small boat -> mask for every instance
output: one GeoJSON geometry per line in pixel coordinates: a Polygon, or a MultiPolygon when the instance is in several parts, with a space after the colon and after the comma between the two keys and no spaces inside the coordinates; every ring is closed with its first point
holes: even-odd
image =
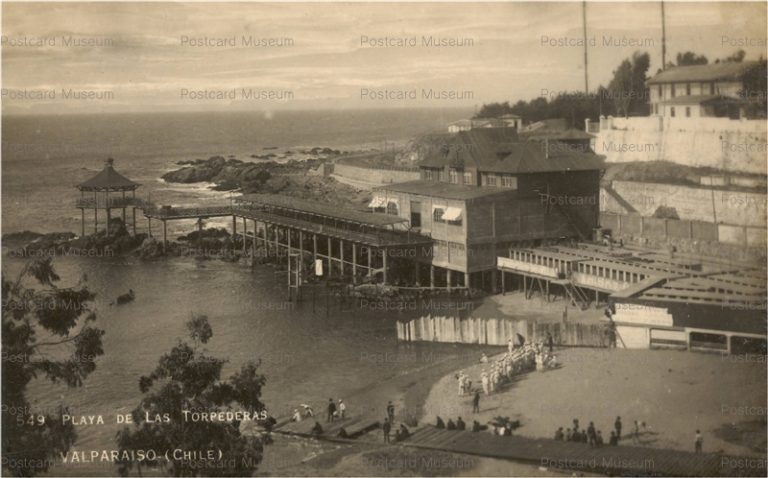
{"type": "Polygon", "coordinates": [[[133,290],[129,288],[129,292],[126,293],[119,296],[113,304],[115,303],[118,305],[122,305],[131,302],[136,299],[135,298],[135,294],[133,290]]]}

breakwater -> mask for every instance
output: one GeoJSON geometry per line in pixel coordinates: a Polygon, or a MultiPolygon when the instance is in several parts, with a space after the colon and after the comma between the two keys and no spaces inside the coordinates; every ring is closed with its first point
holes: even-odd
{"type": "Polygon", "coordinates": [[[605,327],[599,324],[591,324],[564,322],[540,323],[523,319],[499,318],[460,318],[452,316],[438,316],[426,315],[413,320],[397,322],[397,340],[412,342],[423,341],[506,346],[509,340],[518,340],[518,335],[524,338],[527,343],[546,342],[549,333],[555,344],[566,346],[580,346],[605,347],[609,343],[605,327]]]}

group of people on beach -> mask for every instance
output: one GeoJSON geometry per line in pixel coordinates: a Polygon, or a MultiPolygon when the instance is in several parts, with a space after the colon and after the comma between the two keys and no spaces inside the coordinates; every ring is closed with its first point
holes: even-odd
{"type": "MultiPolygon", "coordinates": [[[[436,416],[436,428],[441,429],[454,430],[458,430],[462,431],[467,429],[467,424],[463,421],[462,417],[458,417],[455,423],[452,419],[448,419],[447,424],[440,416],[436,416]]],[[[471,430],[474,432],[485,430],[488,428],[486,425],[481,425],[476,419],[473,423],[471,430]]]]}
{"type": "MultiPolygon", "coordinates": [[[[559,427],[554,436],[555,440],[578,442],[586,443],[593,447],[599,447],[604,444],[601,430],[596,430],[593,422],[590,422],[586,430],[579,428],[579,419],[573,418],[573,428],[567,428],[564,433],[563,427],[559,427]]],[[[617,416],[614,422],[614,428],[611,432],[608,444],[612,446],[617,446],[622,437],[623,424],[620,416],[617,416]]],[[[640,427],[645,429],[646,425],[645,422],[634,421],[634,429],[631,435],[634,444],[639,444],[640,427]]]]}
{"type": "MultiPolygon", "coordinates": [[[[556,358],[552,351],[551,342],[548,353],[542,343],[517,345],[511,338],[508,344],[508,351],[499,358],[493,362],[484,352],[479,361],[484,364],[490,364],[490,369],[482,369],[480,377],[481,389],[485,395],[489,395],[499,390],[501,384],[512,380],[513,376],[533,369],[542,370],[556,367],[556,358]]],[[[460,371],[455,377],[458,384],[458,395],[462,396],[473,393],[472,381],[464,371],[460,371]]]]}
{"type": "MultiPolygon", "coordinates": [[[[389,401],[386,410],[386,417],[382,426],[385,443],[391,443],[391,433],[395,426],[395,407],[391,401],[389,401]]],[[[399,426],[395,431],[394,441],[397,442],[407,439],[411,434],[409,429],[401,422],[399,426]]]]}
{"type": "MultiPolygon", "coordinates": [[[[327,408],[327,422],[333,422],[338,419],[344,419],[346,416],[346,405],[342,399],[338,399],[338,404],[330,397],[327,408]]],[[[311,418],[315,417],[313,408],[307,404],[300,404],[301,411],[299,408],[295,408],[291,417],[291,421],[300,422],[305,418],[311,418]]],[[[318,430],[322,434],[322,427],[315,419],[315,425],[313,428],[313,432],[317,434],[318,430]]]]}

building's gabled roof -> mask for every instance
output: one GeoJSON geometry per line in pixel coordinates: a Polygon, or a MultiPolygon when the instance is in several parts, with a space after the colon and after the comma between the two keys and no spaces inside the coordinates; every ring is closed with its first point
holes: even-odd
{"type": "Polygon", "coordinates": [[[77,186],[79,190],[94,191],[119,190],[132,190],[137,188],[141,185],[131,180],[114,170],[113,164],[114,160],[110,157],[106,162],[103,170],[91,178],[77,186]]]}
{"type": "Polygon", "coordinates": [[[591,152],[575,151],[566,147],[555,147],[554,142],[542,141],[524,141],[512,130],[503,128],[465,130],[447,139],[441,147],[432,149],[422,162],[421,167],[437,167],[474,168],[482,172],[521,174],[548,172],[588,170],[597,170],[604,169],[603,159],[591,152]]]}
{"type": "Polygon", "coordinates": [[[564,118],[552,118],[535,122],[527,126],[522,130],[525,132],[530,132],[538,130],[555,130],[562,131],[568,129],[568,121],[564,118]]]}
{"type": "Polygon", "coordinates": [[[725,62],[712,64],[671,67],[659,73],[648,81],[648,84],[654,84],[680,82],[700,82],[723,81],[735,81],[740,79],[749,71],[759,65],[759,62],[753,61],[745,62],[725,62]]]}
{"type": "Polygon", "coordinates": [[[454,125],[459,126],[471,126],[472,124],[472,120],[466,119],[460,119],[462,120],[458,120],[448,124],[450,126],[454,125]]]}

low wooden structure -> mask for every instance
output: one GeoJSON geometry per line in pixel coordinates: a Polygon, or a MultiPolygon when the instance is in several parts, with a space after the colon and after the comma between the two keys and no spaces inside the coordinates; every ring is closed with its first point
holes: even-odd
{"type": "Polygon", "coordinates": [[[428,315],[406,322],[397,322],[397,335],[399,340],[410,342],[422,341],[507,346],[510,339],[517,342],[517,335],[522,336],[527,343],[545,343],[550,334],[556,345],[604,347],[609,345],[605,326],[600,324],[567,323],[539,323],[532,321],[503,318],[460,318],[453,316],[434,316],[428,315]]]}

